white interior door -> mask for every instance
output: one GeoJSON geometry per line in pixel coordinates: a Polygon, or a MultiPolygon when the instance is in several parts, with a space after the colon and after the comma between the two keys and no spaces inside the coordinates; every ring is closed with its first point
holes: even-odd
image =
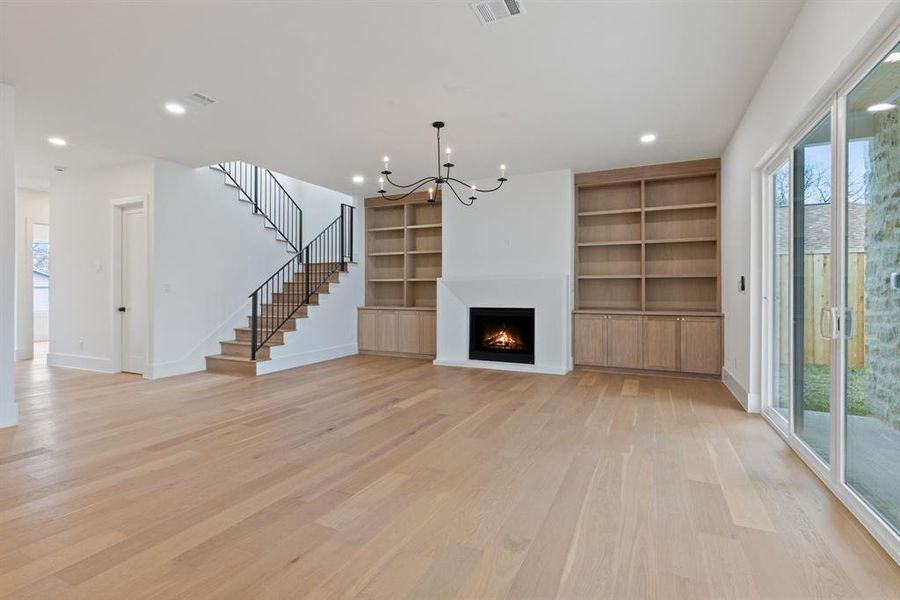
{"type": "Polygon", "coordinates": [[[143,208],[124,209],[122,213],[121,258],[121,304],[119,308],[122,318],[122,371],[143,374],[146,366],[147,296],[147,247],[145,214],[143,208]]]}

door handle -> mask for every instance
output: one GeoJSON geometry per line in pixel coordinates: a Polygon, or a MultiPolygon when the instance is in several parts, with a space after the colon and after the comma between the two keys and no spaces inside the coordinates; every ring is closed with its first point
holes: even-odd
{"type": "Polygon", "coordinates": [[[849,340],[853,338],[855,327],[855,309],[851,308],[847,308],[845,315],[844,324],[844,334],[845,338],[849,340]]]}
{"type": "Polygon", "coordinates": [[[126,307],[124,306],[119,306],[117,310],[122,313],[126,312],[126,307]]]}
{"type": "Polygon", "coordinates": [[[835,339],[838,334],[838,322],[835,307],[823,306],[820,312],[819,325],[819,332],[822,337],[828,339],[835,339]],[[826,315],[828,316],[829,328],[826,333],[825,327],[826,315]]]}

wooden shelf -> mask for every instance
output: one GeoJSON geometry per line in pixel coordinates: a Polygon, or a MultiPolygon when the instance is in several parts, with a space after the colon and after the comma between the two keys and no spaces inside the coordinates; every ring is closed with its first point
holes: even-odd
{"type": "Polygon", "coordinates": [[[579,212],[576,216],[583,217],[592,217],[623,214],[636,213],[641,213],[641,208],[630,208],[628,209],[605,210],[597,211],[579,212]]]}
{"type": "Polygon", "coordinates": [[[433,311],[436,304],[436,280],[441,276],[442,262],[442,206],[440,202],[429,203],[427,192],[419,192],[400,202],[388,204],[380,197],[366,198],[367,248],[368,255],[367,266],[366,307],[393,309],[399,308],[428,310],[433,311]]]}
{"type": "Polygon", "coordinates": [[[618,241],[596,242],[586,242],[578,243],[578,247],[598,247],[613,246],[634,245],[638,245],[642,244],[642,240],[630,240],[626,241],[618,241]]]}
{"type": "Polygon", "coordinates": [[[698,279],[707,279],[711,278],[715,279],[719,276],[715,274],[701,274],[681,273],[676,274],[646,274],[645,277],[649,279],[689,279],[693,278],[698,279]]]}
{"type": "Polygon", "coordinates": [[[719,160],[712,159],[580,174],[575,175],[576,246],[575,251],[575,309],[603,312],[624,311],[628,314],[663,314],[668,311],[715,316],[720,309],[719,178],[719,160]]]}
{"type": "Polygon", "coordinates": [[[687,243],[697,243],[718,242],[718,237],[694,237],[692,238],[652,239],[645,240],[645,244],[664,244],[687,243]]]}
{"type": "Polygon", "coordinates": [[[679,210],[689,210],[707,208],[717,208],[718,204],[716,203],[695,203],[693,204],[685,204],[666,206],[662,206],[646,207],[644,212],[676,211],[679,210]]]}

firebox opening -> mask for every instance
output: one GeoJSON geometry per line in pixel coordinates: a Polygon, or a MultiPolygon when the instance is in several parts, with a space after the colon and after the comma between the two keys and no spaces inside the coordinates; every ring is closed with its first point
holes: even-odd
{"type": "Polygon", "coordinates": [[[470,308],[469,359],[534,364],[534,309],[508,308],[470,308]]]}

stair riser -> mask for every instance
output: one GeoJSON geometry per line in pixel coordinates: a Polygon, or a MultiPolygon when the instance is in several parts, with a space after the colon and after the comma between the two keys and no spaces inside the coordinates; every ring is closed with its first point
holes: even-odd
{"type": "MultiPolygon", "coordinates": [[[[295,284],[301,285],[305,284],[305,277],[303,272],[298,272],[294,274],[293,280],[295,284]]],[[[332,282],[338,282],[340,277],[340,271],[337,271],[328,277],[327,281],[332,282]]],[[[313,279],[316,278],[314,270],[313,272],[313,279]]],[[[291,283],[286,281],[285,285],[289,285],[291,283]]],[[[312,284],[315,282],[311,282],[311,286],[312,284]]]]}
{"type": "MultiPolygon", "coordinates": [[[[252,331],[245,329],[235,329],[236,340],[247,342],[252,342],[252,331]]],[[[275,344],[284,344],[284,331],[278,331],[269,338],[268,343],[275,344]]],[[[261,330],[258,333],[258,340],[262,340],[268,333],[261,330]]]]}
{"type": "MultiPolygon", "coordinates": [[[[245,358],[251,358],[251,351],[249,345],[237,344],[233,344],[226,342],[221,342],[222,353],[229,356],[237,356],[245,358]]],[[[257,351],[256,359],[260,359],[265,360],[270,358],[270,350],[268,346],[264,346],[257,351]]]]}
{"type": "MultiPolygon", "coordinates": [[[[299,315],[295,315],[280,326],[279,329],[283,331],[292,331],[296,330],[296,319],[301,318],[306,318],[306,314],[301,314],[299,315]]],[[[278,326],[282,318],[272,319],[266,319],[264,315],[259,318],[259,326],[261,331],[268,324],[272,327],[278,326]]],[[[248,316],[248,327],[253,327],[253,321],[252,317],[248,316]]]]}
{"type": "Polygon", "coordinates": [[[206,357],[206,370],[210,372],[224,374],[232,375],[253,376],[257,375],[257,367],[255,362],[241,362],[230,360],[224,360],[213,357],[206,357]]]}
{"type": "MultiPolygon", "coordinates": [[[[272,304],[296,304],[303,300],[303,296],[299,293],[281,292],[272,293],[272,304]]],[[[329,284],[325,283],[319,288],[316,293],[321,294],[325,294],[329,293],[329,284]]]]}

